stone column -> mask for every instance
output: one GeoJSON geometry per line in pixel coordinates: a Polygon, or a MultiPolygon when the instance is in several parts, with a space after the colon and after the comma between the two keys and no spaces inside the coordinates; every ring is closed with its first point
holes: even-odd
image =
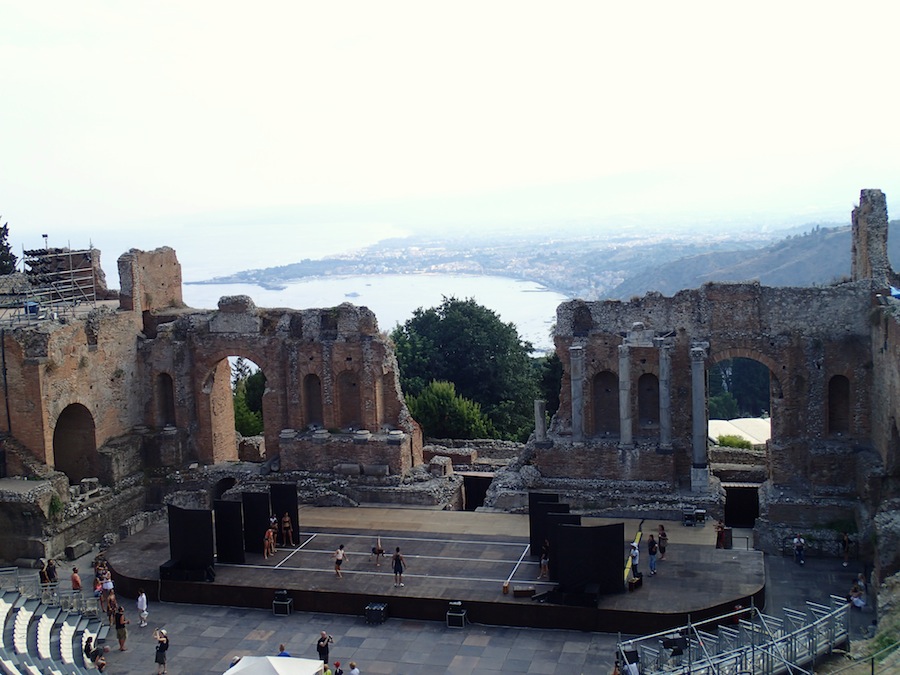
{"type": "Polygon", "coordinates": [[[534,404],[535,436],[535,441],[540,443],[547,441],[546,418],[546,401],[535,399],[534,404]]]}
{"type": "Polygon", "coordinates": [[[702,347],[692,347],[690,351],[692,383],[692,454],[691,487],[692,492],[707,492],[709,488],[709,478],[707,458],[708,452],[708,424],[706,406],[705,367],[706,349],[702,347]]]}
{"type": "Polygon", "coordinates": [[[671,415],[671,356],[670,352],[671,346],[662,339],[655,340],[659,351],[659,409],[660,431],[659,440],[661,448],[671,449],[672,422],[671,415]]]}
{"type": "Polygon", "coordinates": [[[583,424],[583,405],[584,355],[583,348],[579,345],[569,347],[572,412],[571,416],[572,422],[572,438],[574,442],[582,442],[584,437],[583,424]]]}
{"type": "Polygon", "coordinates": [[[628,346],[623,344],[618,347],[619,361],[619,372],[618,376],[619,388],[619,407],[620,445],[632,445],[633,441],[631,406],[630,350],[628,346]]]}

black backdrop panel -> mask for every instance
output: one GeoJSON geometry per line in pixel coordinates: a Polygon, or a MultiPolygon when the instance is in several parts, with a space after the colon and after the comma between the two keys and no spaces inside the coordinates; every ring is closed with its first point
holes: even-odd
{"type": "Polygon", "coordinates": [[[542,503],[559,503],[559,495],[552,493],[528,492],[529,504],[530,553],[532,557],[536,557],[540,556],[542,543],[545,536],[538,521],[540,516],[538,512],[537,504],[542,503]]]}
{"type": "Polygon", "coordinates": [[[238,501],[226,500],[215,500],[214,505],[217,561],[223,563],[241,564],[245,562],[243,532],[242,503],[238,501]]]}
{"type": "Polygon", "coordinates": [[[208,510],[191,510],[169,505],[167,513],[168,517],[170,552],[171,559],[175,565],[183,569],[205,569],[214,565],[214,545],[212,512],[208,510]]]}
{"type": "Polygon", "coordinates": [[[538,502],[532,506],[533,516],[530,516],[530,536],[532,548],[531,553],[535,556],[540,556],[541,550],[544,540],[549,538],[547,514],[552,513],[569,513],[570,509],[570,505],[566,503],[548,502],[538,502]]]}
{"type": "Polygon", "coordinates": [[[272,511],[278,519],[279,531],[278,541],[281,541],[280,529],[281,527],[281,519],[286,511],[290,516],[294,532],[294,539],[297,539],[297,532],[299,527],[298,496],[296,483],[275,483],[269,485],[271,505],[272,511]]]}
{"type": "Polygon", "coordinates": [[[242,492],[243,522],[245,551],[253,553],[263,553],[263,544],[265,532],[269,526],[270,508],[268,493],[260,493],[242,492]]]}
{"type": "Polygon", "coordinates": [[[570,525],[560,525],[555,528],[557,551],[555,558],[557,562],[556,567],[560,589],[572,592],[582,592],[587,586],[595,586],[599,594],[603,595],[621,592],[624,585],[624,561],[621,554],[621,544],[625,537],[624,523],[598,527],[585,527],[570,525]]]}
{"type": "MultiPolygon", "coordinates": [[[[566,512],[550,512],[543,515],[543,527],[550,545],[549,568],[549,580],[559,582],[559,575],[556,563],[559,555],[558,526],[562,525],[581,526],[581,515],[573,514],[566,512]]],[[[569,504],[555,506],[565,506],[567,512],[569,504]]]]}

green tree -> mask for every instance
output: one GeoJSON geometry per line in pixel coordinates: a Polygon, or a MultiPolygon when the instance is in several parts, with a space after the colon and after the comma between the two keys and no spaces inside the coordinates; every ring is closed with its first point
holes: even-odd
{"type": "Polygon", "coordinates": [[[407,397],[407,404],[413,417],[422,425],[426,437],[467,439],[496,437],[496,433],[491,422],[483,413],[479,405],[471,400],[458,396],[452,382],[433,381],[417,396],[407,397]]]}
{"type": "Polygon", "coordinates": [[[392,332],[400,370],[401,385],[407,397],[418,396],[432,380],[453,382],[458,395],[478,403],[501,437],[525,441],[533,427],[533,401],[538,395],[538,376],[530,355],[533,348],[529,342],[521,340],[514,324],[502,322],[496,313],[478,304],[472,299],[461,300],[445,296],[440,306],[426,310],[418,308],[412,318],[392,332]]]}
{"type": "Polygon", "coordinates": [[[559,400],[563,371],[562,362],[555,351],[545,356],[534,359],[535,365],[538,369],[539,385],[541,398],[546,401],[546,410],[548,415],[552,417],[557,411],[559,407],[559,400]]]}
{"type": "Polygon", "coordinates": [[[262,413],[262,395],[265,390],[265,376],[260,369],[253,370],[255,365],[241,357],[237,357],[232,364],[232,381],[235,428],[242,436],[252,436],[261,434],[264,428],[262,413]]]}
{"type": "Polygon", "coordinates": [[[734,397],[730,392],[723,392],[709,398],[709,419],[727,420],[736,419],[739,415],[737,402],[734,397]]]}
{"type": "Polygon", "coordinates": [[[254,436],[263,433],[263,422],[261,413],[252,411],[248,406],[246,396],[246,381],[240,381],[235,388],[233,400],[234,406],[235,428],[242,436],[254,436]]]}
{"type": "Polygon", "coordinates": [[[262,398],[266,388],[266,378],[262,370],[260,369],[247,377],[245,381],[247,406],[250,410],[262,414],[262,398]]]}
{"type": "MultiPolygon", "coordinates": [[[[757,417],[769,411],[770,404],[769,385],[770,372],[766,366],[752,359],[744,358],[736,358],[720,362],[711,367],[709,375],[710,414],[712,418],[712,400],[727,392],[735,402],[736,410],[728,417],[716,417],[722,419],[732,419],[738,417],[757,417]]],[[[725,399],[720,399],[720,404],[727,406],[730,412],[730,403],[725,399]]]]}
{"type": "Polygon", "coordinates": [[[8,241],[8,223],[5,223],[0,229],[0,275],[13,274],[16,270],[17,256],[12,253],[11,247],[8,241]]]}

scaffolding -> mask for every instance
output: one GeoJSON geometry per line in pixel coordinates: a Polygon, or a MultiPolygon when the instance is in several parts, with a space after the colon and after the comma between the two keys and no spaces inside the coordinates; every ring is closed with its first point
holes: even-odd
{"type": "Polygon", "coordinates": [[[23,261],[25,270],[23,283],[0,291],[0,320],[4,323],[31,323],[50,319],[58,320],[62,317],[74,317],[77,310],[95,308],[97,300],[97,290],[94,249],[78,250],[51,248],[24,251],[23,261]]]}
{"type": "Polygon", "coordinates": [[[849,643],[849,604],[844,597],[831,596],[831,606],[807,602],[805,611],[784,608],[782,618],[764,614],[755,608],[739,608],[728,614],[660,633],[629,640],[620,640],[617,646],[617,656],[622,674],[638,672],[642,675],[777,675],[783,673],[810,674],[817,659],[849,643]]]}

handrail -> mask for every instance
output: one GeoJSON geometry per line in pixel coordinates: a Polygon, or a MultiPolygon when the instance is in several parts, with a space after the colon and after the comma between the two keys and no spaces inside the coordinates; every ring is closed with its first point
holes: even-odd
{"type": "Polygon", "coordinates": [[[841,673],[846,672],[852,669],[870,662],[874,666],[875,659],[880,657],[887,652],[896,649],[900,644],[900,640],[897,640],[892,644],[865,658],[854,662],[846,666],[834,671],[831,671],[831,675],[838,675],[841,673]]]}

